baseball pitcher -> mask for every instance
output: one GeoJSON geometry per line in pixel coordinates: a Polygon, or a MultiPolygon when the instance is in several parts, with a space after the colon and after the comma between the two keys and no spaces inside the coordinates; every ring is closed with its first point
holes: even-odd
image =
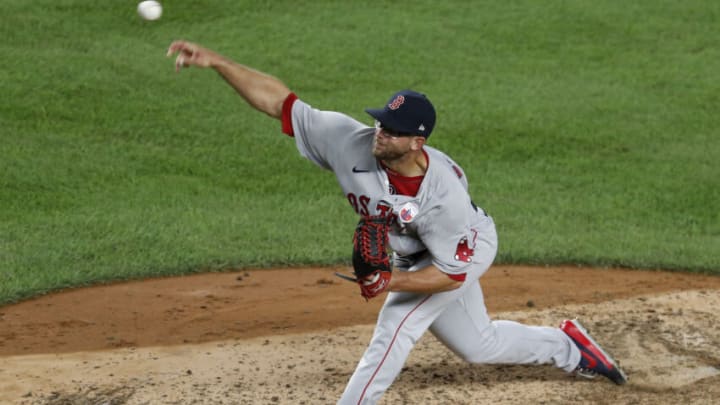
{"type": "Polygon", "coordinates": [[[588,377],[603,375],[617,384],[626,383],[626,376],[611,357],[593,340],[577,320],[563,320],[559,328],[524,325],[510,321],[492,321],[487,314],[479,279],[491,265],[497,252],[497,236],[493,219],[470,199],[466,175],[462,168],[447,155],[427,144],[436,122],[435,109],[426,95],[410,90],[397,91],[381,108],[365,110],[374,120],[374,126],[368,126],[342,113],[317,109],[300,99],[278,79],[240,64],[194,43],[176,40],[169,47],[168,56],[176,54],[175,65],[177,71],[185,67],[194,66],[214,69],[254,108],[281,121],[282,131],[293,138],[301,155],[317,165],[334,173],[350,205],[360,218],[354,232],[352,257],[354,276],[339,275],[358,284],[362,296],[368,300],[387,293],[371,340],[339,400],[340,404],[375,404],[398,375],[413,345],[427,329],[462,359],[472,363],[493,364],[547,364],[588,377]]]}

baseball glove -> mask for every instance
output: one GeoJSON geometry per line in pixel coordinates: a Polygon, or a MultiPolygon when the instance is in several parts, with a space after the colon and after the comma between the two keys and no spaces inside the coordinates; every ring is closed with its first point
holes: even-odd
{"type": "Polygon", "coordinates": [[[353,254],[352,258],[355,278],[336,273],[339,277],[359,283],[362,297],[368,299],[373,298],[385,291],[389,285],[392,270],[387,250],[388,232],[388,226],[385,218],[377,216],[362,217],[356,227],[353,238],[353,254]]]}

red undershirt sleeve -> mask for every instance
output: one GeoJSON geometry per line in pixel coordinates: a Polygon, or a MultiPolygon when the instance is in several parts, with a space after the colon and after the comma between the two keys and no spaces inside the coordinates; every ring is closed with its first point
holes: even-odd
{"type": "Polygon", "coordinates": [[[282,126],[282,132],[290,137],[294,137],[294,133],[292,125],[292,107],[294,103],[298,98],[295,93],[291,92],[283,102],[281,118],[282,126]]]}
{"type": "Polygon", "coordinates": [[[464,282],[466,278],[466,273],[458,274],[450,274],[446,273],[447,276],[451,279],[455,281],[464,282]]]}

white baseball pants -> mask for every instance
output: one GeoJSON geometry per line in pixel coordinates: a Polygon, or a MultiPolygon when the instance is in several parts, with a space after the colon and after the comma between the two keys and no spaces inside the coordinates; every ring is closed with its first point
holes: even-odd
{"type": "Polygon", "coordinates": [[[476,280],[488,269],[494,259],[497,247],[497,240],[493,229],[476,248],[475,254],[483,254],[487,259],[481,263],[476,263],[467,275],[465,284],[456,290],[428,295],[399,292],[389,292],[379,316],[372,340],[355,370],[338,404],[375,404],[399,374],[412,348],[428,328],[438,339],[461,358],[471,363],[484,364],[552,364],[569,372],[573,371],[580,359],[579,351],[567,335],[559,329],[550,327],[527,326],[511,321],[491,321],[488,315],[480,285],[476,280]]]}

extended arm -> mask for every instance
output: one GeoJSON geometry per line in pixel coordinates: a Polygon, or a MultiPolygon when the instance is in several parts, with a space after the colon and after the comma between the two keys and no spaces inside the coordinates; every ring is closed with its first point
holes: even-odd
{"type": "Polygon", "coordinates": [[[173,41],[168,49],[167,57],[177,53],[175,65],[177,71],[184,67],[195,66],[205,68],[212,68],[219,73],[224,80],[229,84],[254,108],[276,119],[281,119],[283,102],[291,92],[287,86],[276,78],[233,61],[215,52],[190,42],[182,41],[173,41]]]}
{"type": "Polygon", "coordinates": [[[463,282],[451,279],[447,274],[443,272],[433,265],[430,265],[415,272],[394,271],[388,289],[391,291],[399,291],[419,293],[428,293],[428,294],[453,290],[461,286],[463,282]]]}

